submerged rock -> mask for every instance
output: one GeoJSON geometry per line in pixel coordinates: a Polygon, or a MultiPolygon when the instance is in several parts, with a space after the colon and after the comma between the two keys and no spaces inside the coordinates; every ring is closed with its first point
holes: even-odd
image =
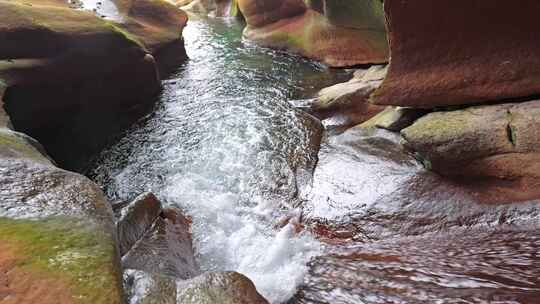
{"type": "Polygon", "coordinates": [[[474,5],[466,1],[443,0],[439,1],[426,0],[410,1],[390,0],[384,2],[392,58],[388,74],[380,89],[376,93],[374,102],[378,104],[432,108],[438,106],[473,104],[488,101],[535,95],[540,93],[540,57],[536,55],[540,50],[540,45],[535,33],[540,29],[535,19],[540,8],[540,2],[533,0],[523,0],[518,5],[510,1],[498,2],[487,0],[475,1],[474,5]]]}
{"type": "Polygon", "coordinates": [[[382,8],[382,4],[379,0],[349,1],[346,5],[341,2],[325,2],[326,8],[322,13],[307,6],[303,0],[238,0],[238,5],[247,23],[243,37],[265,46],[291,51],[323,62],[328,65],[341,67],[361,64],[384,63],[388,61],[388,48],[382,8]],[[344,15],[351,16],[344,20],[344,15]]]}
{"type": "Polygon", "coordinates": [[[325,119],[336,116],[342,116],[343,124],[349,125],[355,125],[363,122],[369,119],[384,109],[384,107],[372,104],[369,99],[371,95],[380,85],[386,74],[386,68],[383,66],[374,66],[366,70],[357,70],[351,80],[345,83],[341,83],[321,90],[318,95],[311,104],[309,110],[321,119],[325,119]]]}

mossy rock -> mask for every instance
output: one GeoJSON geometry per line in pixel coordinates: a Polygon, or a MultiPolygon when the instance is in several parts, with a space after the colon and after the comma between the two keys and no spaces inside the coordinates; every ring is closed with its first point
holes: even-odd
{"type": "MultiPolygon", "coordinates": [[[[0,218],[0,270],[6,271],[6,278],[8,285],[6,293],[7,303],[32,303],[32,298],[37,291],[40,303],[59,303],[54,301],[65,303],[96,304],[122,304],[123,294],[119,281],[120,271],[117,263],[116,248],[113,240],[108,232],[104,231],[102,226],[88,221],[61,217],[41,220],[16,220],[4,218],[0,218]]],[[[2,293],[0,293],[0,301],[2,301],[2,293]]]]}

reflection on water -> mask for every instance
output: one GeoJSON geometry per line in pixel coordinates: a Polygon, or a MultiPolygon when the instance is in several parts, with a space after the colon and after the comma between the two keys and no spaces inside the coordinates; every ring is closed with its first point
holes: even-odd
{"type": "Polygon", "coordinates": [[[319,244],[306,233],[296,236],[292,225],[286,225],[278,231],[274,228],[282,217],[297,216],[297,192],[309,176],[316,159],[321,130],[320,123],[289,105],[288,100],[302,98],[323,87],[348,78],[345,72],[332,72],[321,66],[300,58],[245,44],[241,40],[242,25],[233,20],[191,20],[185,30],[185,40],[190,61],[180,68],[174,77],[164,82],[164,91],[154,113],[134,128],[114,146],[103,153],[91,175],[106,191],[111,199],[129,200],[145,190],[151,190],[168,204],[180,206],[194,219],[193,229],[198,255],[203,268],[210,270],[237,270],[252,279],[261,293],[275,303],[283,302],[292,296],[307,270],[306,265],[312,256],[318,252],[319,244]]]}

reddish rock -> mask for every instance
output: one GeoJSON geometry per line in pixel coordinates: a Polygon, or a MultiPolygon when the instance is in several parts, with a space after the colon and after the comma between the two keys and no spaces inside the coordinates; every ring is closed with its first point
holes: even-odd
{"type": "Polygon", "coordinates": [[[244,37],[264,46],[290,51],[311,58],[321,61],[328,65],[339,67],[375,63],[386,63],[388,58],[388,48],[382,12],[379,1],[363,1],[359,4],[354,2],[349,3],[341,7],[337,7],[335,3],[329,1],[324,12],[320,12],[306,6],[304,0],[239,0],[238,5],[248,25],[244,31],[244,37]],[[338,21],[342,19],[339,15],[347,9],[356,21],[354,25],[349,25],[349,20],[345,21],[346,25],[338,21]],[[372,3],[378,3],[381,13],[377,13],[377,7],[373,8],[372,3]]]}
{"type": "Polygon", "coordinates": [[[376,94],[375,104],[426,107],[470,104],[492,100],[497,100],[534,95],[540,93],[540,41],[536,35],[540,27],[537,21],[537,13],[540,9],[540,2],[535,0],[524,0],[519,2],[483,0],[466,1],[444,0],[417,0],[411,1],[389,0],[384,2],[392,58],[388,74],[383,84],[376,94]]]}

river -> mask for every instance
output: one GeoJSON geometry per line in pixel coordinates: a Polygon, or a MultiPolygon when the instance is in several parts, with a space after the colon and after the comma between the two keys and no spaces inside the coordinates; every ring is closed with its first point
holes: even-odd
{"type": "Polygon", "coordinates": [[[182,208],[193,220],[193,232],[198,261],[204,270],[236,270],[252,279],[261,293],[273,303],[512,303],[540,303],[539,202],[496,206],[479,203],[473,194],[427,171],[399,145],[399,136],[385,131],[352,130],[340,135],[324,134],[320,122],[291,105],[310,97],[320,88],[349,79],[350,71],[328,69],[312,61],[256,46],[241,40],[242,24],[234,19],[189,20],[184,35],[189,60],[162,84],[164,88],[153,112],[127,132],[117,143],[103,152],[89,175],[103,187],[111,200],[129,200],[145,191],[153,191],[165,204],[182,208]]]}

